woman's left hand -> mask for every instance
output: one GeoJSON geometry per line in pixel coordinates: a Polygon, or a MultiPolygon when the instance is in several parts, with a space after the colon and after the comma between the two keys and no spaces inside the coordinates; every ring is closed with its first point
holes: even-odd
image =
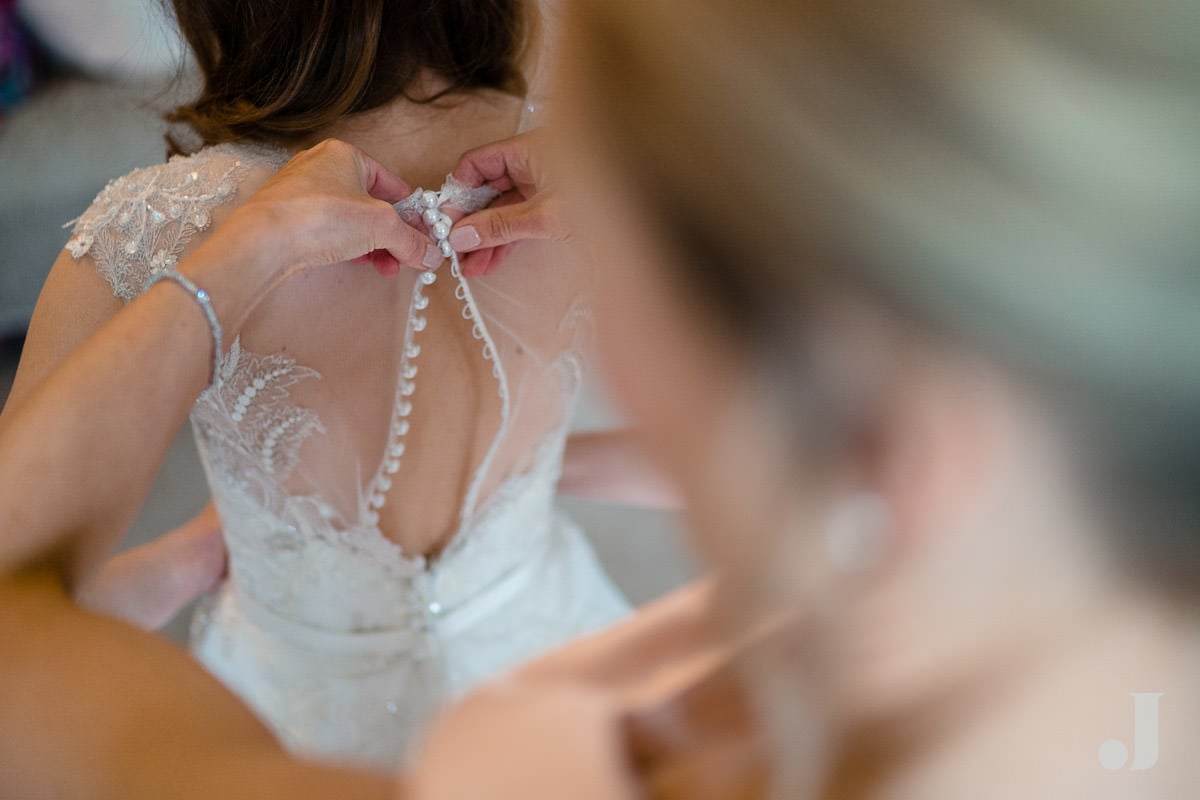
{"type": "Polygon", "coordinates": [[[475,691],[442,715],[433,725],[406,785],[413,800],[458,800],[482,796],[493,800],[557,800],[568,797],[574,800],[631,800],[636,794],[624,754],[619,709],[612,703],[611,695],[564,683],[532,684],[519,681],[499,681],[475,691]]]}
{"type": "Polygon", "coordinates": [[[146,630],[155,630],[166,624],[186,605],[215,586],[225,572],[226,556],[219,517],[211,502],[201,513],[183,525],[149,543],[114,556],[76,592],[76,601],[85,608],[115,617],[146,630]]]}

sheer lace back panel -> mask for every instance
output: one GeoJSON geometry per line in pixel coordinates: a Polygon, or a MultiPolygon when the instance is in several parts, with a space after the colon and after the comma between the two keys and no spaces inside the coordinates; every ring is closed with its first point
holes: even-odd
{"type": "MultiPolygon", "coordinates": [[[[451,261],[435,273],[403,272],[399,278],[382,278],[367,267],[349,265],[313,271],[284,285],[265,300],[234,341],[219,381],[200,397],[192,423],[230,547],[232,579],[252,602],[307,627],[338,631],[384,631],[426,626],[428,614],[446,614],[544,548],[569,408],[576,389],[587,318],[582,296],[589,277],[550,246],[528,246],[492,277],[466,281],[451,261]]],[[[91,257],[116,294],[127,301],[136,296],[152,273],[175,264],[193,241],[281,165],[287,154],[270,148],[226,144],[136,172],[112,183],[77,223],[68,247],[76,258],[91,257]]],[[[467,211],[492,199],[450,184],[434,194],[442,211],[467,211]]],[[[420,214],[424,209],[418,196],[399,211],[420,214]]]]}

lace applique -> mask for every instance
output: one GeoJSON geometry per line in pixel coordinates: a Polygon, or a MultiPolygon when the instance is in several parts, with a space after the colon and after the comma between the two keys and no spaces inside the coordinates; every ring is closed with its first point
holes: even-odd
{"type": "Polygon", "coordinates": [[[301,446],[312,433],[325,432],[317,413],[289,402],[289,389],[299,381],[321,377],[319,373],[284,355],[259,356],[242,349],[239,340],[235,339],[216,383],[200,396],[193,414],[197,430],[217,468],[215,472],[223,477],[245,479],[251,475],[261,475],[269,486],[281,484],[297,464],[301,446]]]}
{"type": "MultiPolygon", "coordinates": [[[[288,152],[268,146],[236,144],[211,147],[191,156],[176,156],[164,165],[140,169],[109,183],[76,224],[67,248],[76,260],[90,253],[116,295],[128,303],[139,295],[151,275],[174,266],[193,237],[211,226],[213,209],[234,199],[240,183],[255,164],[276,170],[288,159],[288,152]]],[[[315,412],[289,403],[289,388],[303,380],[320,377],[318,373],[283,355],[260,356],[244,350],[235,339],[215,384],[200,396],[192,417],[217,481],[236,484],[255,483],[271,497],[297,464],[302,443],[313,433],[325,430],[315,412]]]]}
{"type": "Polygon", "coordinates": [[[75,225],[66,247],[76,260],[90,254],[118,297],[127,303],[138,295],[151,275],[174,266],[195,234],[211,227],[211,210],[232,200],[242,179],[255,162],[278,167],[287,159],[287,152],[271,148],[226,145],[210,148],[192,156],[174,156],[168,163],[136,170],[110,182],[84,214],[66,225],[75,225]]]}

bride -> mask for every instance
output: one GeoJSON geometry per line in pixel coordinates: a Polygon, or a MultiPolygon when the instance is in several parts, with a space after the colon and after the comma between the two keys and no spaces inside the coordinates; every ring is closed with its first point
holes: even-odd
{"type": "Polygon", "coordinates": [[[171,267],[297,151],[329,136],[348,140],[396,173],[427,187],[396,204],[398,213],[430,236],[426,268],[388,279],[369,268],[313,272],[289,282],[264,300],[228,347],[219,370],[192,412],[192,424],[229,551],[229,576],[197,618],[192,641],[196,655],[260,714],[289,746],[308,755],[391,766],[439,703],[518,661],[623,616],[628,606],[603,573],[579,529],[553,509],[553,500],[586,343],[588,271],[552,245],[522,245],[500,271],[467,280],[447,236],[454,219],[491,203],[494,194],[442,181],[465,149],[514,134],[522,125],[526,88],[520,65],[535,21],[520,0],[449,0],[432,5],[401,0],[286,0],[239,7],[213,0],[174,0],[176,15],[205,79],[200,96],[169,115],[197,136],[197,149],[170,140],[177,153],[168,163],[137,170],[111,183],[81,217],[46,283],[32,323],[13,394],[24,393],[161,271],[171,267]]]}

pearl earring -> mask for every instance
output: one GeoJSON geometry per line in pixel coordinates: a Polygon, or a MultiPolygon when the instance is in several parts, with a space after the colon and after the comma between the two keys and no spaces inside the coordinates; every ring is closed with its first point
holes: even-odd
{"type": "Polygon", "coordinates": [[[890,517],[888,505],[878,494],[871,492],[856,492],[843,497],[835,503],[826,521],[824,532],[826,547],[830,562],[838,569],[847,573],[861,573],[869,570],[879,563],[886,549],[890,517]]]}

